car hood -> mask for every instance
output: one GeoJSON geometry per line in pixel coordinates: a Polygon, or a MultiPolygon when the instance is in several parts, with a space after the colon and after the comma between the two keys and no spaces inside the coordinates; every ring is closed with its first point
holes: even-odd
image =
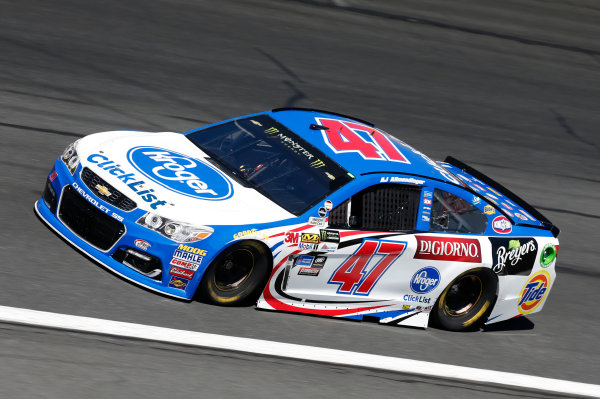
{"type": "Polygon", "coordinates": [[[252,188],[245,187],[229,177],[214,164],[209,161],[208,155],[194,145],[183,134],[168,132],[158,133],[119,131],[94,134],[80,140],[77,147],[78,154],[83,167],[87,167],[111,185],[136,203],[138,208],[173,219],[199,225],[238,225],[269,222],[290,218],[294,216],[252,188]]]}

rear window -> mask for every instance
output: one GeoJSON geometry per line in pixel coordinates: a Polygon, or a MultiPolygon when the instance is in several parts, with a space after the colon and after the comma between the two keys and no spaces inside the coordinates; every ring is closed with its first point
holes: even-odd
{"type": "Polygon", "coordinates": [[[429,232],[443,232],[469,234],[482,234],[485,230],[487,226],[487,217],[483,212],[473,205],[460,197],[446,191],[435,189],[431,213],[429,232]]]}

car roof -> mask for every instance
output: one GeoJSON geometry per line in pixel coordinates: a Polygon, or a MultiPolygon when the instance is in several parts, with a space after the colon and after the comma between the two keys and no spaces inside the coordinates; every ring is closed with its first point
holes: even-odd
{"type": "MultiPolygon", "coordinates": [[[[400,140],[379,129],[375,128],[373,124],[359,119],[331,112],[318,110],[297,108],[280,108],[265,113],[284,125],[309,142],[335,161],[352,174],[356,176],[375,173],[393,173],[408,174],[435,179],[451,183],[457,182],[452,178],[448,178],[449,173],[440,165],[422,153],[400,140]],[[340,142],[338,131],[347,132],[354,138],[358,137],[371,148],[375,147],[378,152],[375,156],[365,157],[360,151],[344,149],[338,150],[341,145],[334,143],[330,137],[335,138],[340,142]],[[318,126],[330,127],[326,131],[318,126]],[[381,139],[381,135],[388,139],[381,139]],[[393,147],[388,147],[389,142],[393,147]]],[[[344,135],[340,141],[346,140],[344,135]]]]}

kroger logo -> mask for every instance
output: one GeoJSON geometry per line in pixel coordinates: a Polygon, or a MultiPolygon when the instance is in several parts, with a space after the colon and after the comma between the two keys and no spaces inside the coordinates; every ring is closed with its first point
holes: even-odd
{"type": "Polygon", "coordinates": [[[188,196],[205,200],[223,200],[229,198],[233,193],[233,187],[227,178],[219,171],[200,161],[172,151],[154,147],[136,147],[129,150],[128,159],[133,166],[146,176],[169,190],[188,196]]]}
{"type": "Polygon", "coordinates": [[[410,283],[411,289],[413,292],[421,294],[430,292],[437,287],[440,281],[440,276],[439,272],[436,268],[432,267],[426,267],[417,271],[413,276],[410,283]]]}

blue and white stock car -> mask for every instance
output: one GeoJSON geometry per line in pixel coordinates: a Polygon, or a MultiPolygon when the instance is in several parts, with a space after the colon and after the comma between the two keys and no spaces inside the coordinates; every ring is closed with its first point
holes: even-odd
{"type": "Polygon", "coordinates": [[[50,171],[41,200],[35,204],[36,213],[61,237],[113,272],[142,286],[173,297],[191,300],[196,293],[211,303],[225,305],[256,303],[259,308],[426,328],[430,320],[442,329],[463,330],[540,311],[554,282],[559,230],[531,206],[497,183],[452,157],[438,163],[365,121],[325,111],[285,108],[229,120],[182,134],[117,131],[89,135],[69,145],[50,171]]]}

